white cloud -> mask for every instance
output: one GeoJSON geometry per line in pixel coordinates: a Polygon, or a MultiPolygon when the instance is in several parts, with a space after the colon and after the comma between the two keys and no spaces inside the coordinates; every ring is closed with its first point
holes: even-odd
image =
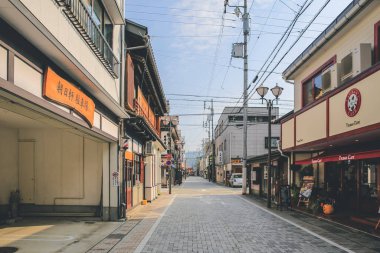
{"type": "MultiPolygon", "coordinates": [[[[176,40],[171,46],[177,48],[181,49],[194,50],[199,52],[203,52],[208,50],[214,48],[217,43],[218,38],[217,36],[220,32],[222,23],[223,5],[224,2],[220,0],[191,0],[193,1],[185,0],[181,0],[173,7],[178,9],[172,10],[172,14],[180,15],[182,16],[174,16],[177,23],[173,23],[173,33],[179,36],[194,36],[187,39],[176,40]],[[197,36],[211,36],[209,37],[195,37],[197,36]]],[[[231,21],[225,21],[225,25],[231,25],[231,21]]]]}

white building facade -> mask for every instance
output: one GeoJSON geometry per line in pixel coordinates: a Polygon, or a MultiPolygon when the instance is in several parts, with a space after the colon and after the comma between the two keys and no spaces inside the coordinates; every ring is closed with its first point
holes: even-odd
{"type": "Polygon", "coordinates": [[[117,220],[120,216],[120,190],[121,176],[119,150],[120,137],[119,122],[128,117],[123,107],[123,100],[121,87],[123,54],[124,0],[101,1],[97,0],[6,0],[0,2],[0,196],[0,217],[7,217],[10,192],[20,192],[19,215],[73,215],[101,217],[105,220],[117,220]]]}
{"type": "MultiPolygon", "coordinates": [[[[215,143],[216,165],[216,180],[220,183],[226,183],[232,173],[242,173],[243,143],[243,113],[240,107],[225,107],[218,121],[218,123],[215,129],[215,143]]],[[[268,112],[266,107],[248,107],[247,140],[247,156],[255,156],[264,154],[268,152],[266,145],[266,141],[268,137],[268,112]]],[[[272,127],[272,140],[280,138],[280,126],[273,124],[272,127]]],[[[272,120],[277,119],[280,111],[276,107],[272,109],[272,120]]]]}

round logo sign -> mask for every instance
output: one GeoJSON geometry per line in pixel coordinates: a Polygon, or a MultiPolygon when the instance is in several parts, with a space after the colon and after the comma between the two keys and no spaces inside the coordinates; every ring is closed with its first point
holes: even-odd
{"type": "Polygon", "coordinates": [[[346,113],[349,117],[353,117],[359,112],[361,104],[361,94],[359,90],[355,88],[350,90],[346,97],[345,104],[345,109],[346,113]]]}

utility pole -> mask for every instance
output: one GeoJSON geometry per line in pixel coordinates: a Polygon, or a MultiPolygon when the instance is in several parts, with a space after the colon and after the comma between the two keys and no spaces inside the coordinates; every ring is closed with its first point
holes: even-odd
{"type": "Polygon", "coordinates": [[[248,62],[247,47],[249,31],[249,15],[247,12],[247,0],[244,0],[244,7],[243,22],[244,44],[244,100],[243,104],[244,110],[243,120],[244,120],[243,126],[244,130],[243,137],[244,142],[243,145],[243,173],[242,177],[243,177],[242,193],[244,196],[247,192],[247,137],[247,110],[248,100],[247,102],[248,96],[247,88],[248,82],[248,62]]]}
{"type": "Polygon", "coordinates": [[[204,103],[204,109],[209,109],[211,112],[210,116],[209,114],[207,120],[209,129],[208,132],[209,142],[209,146],[211,143],[211,154],[212,160],[210,164],[210,158],[209,161],[209,168],[211,169],[208,169],[209,174],[208,176],[209,182],[211,181],[215,182],[216,180],[216,176],[215,178],[216,173],[215,162],[215,150],[214,133],[214,129],[213,120],[214,114],[213,99],[211,99],[211,106],[207,108],[206,107],[206,100],[204,103]],[[211,133],[211,137],[210,139],[210,135],[211,133]]]}
{"type": "Polygon", "coordinates": [[[214,132],[213,118],[214,116],[213,99],[211,99],[211,119],[212,137],[212,181],[214,182],[216,181],[216,177],[215,158],[215,149],[214,132]]]}
{"type": "Polygon", "coordinates": [[[244,196],[247,192],[247,181],[248,183],[247,176],[247,117],[248,97],[248,93],[247,89],[248,83],[248,59],[247,50],[248,38],[250,30],[249,25],[249,14],[247,10],[247,0],[244,0],[244,6],[233,6],[229,5],[228,0],[225,0],[224,4],[225,10],[224,8],[224,13],[226,13],[226,6],[235,7],[234,12],[238,18],[241,13],[240,8],[243,8],[242,20],[243,22],[243,27],[244,43],[237,43],[233,44],[232,57],[237,58],[244,58],[244,74],[243,107],[243,152],[242,185],[242,193],[244,196]],[[243,50],[240,49],[243,48],[243,50]]]}

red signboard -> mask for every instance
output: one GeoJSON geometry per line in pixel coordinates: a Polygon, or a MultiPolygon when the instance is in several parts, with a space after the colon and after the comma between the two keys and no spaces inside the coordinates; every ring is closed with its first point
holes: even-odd
{"type": "Polygon", "coordinates": [[[320,156],[310,159],[296,161],[295,164],[300,165],[312,164],[330,162],[342,161],[353,160],[358,160],[365,159],[376,158],[380,157],[380,150],[372,150],[374,151],[369,151],[361,152],[346,154],[342,154],[326,156],[320,156]]]}
{"type": "Polygon", "coordinates": [[[349,117],[353,117],[359,112],[361,104],[361,94],[359,90],[355,88],[353,89],[351,89],[347,95],[345,101],[345,109],[346,113],[349,117]]]}

